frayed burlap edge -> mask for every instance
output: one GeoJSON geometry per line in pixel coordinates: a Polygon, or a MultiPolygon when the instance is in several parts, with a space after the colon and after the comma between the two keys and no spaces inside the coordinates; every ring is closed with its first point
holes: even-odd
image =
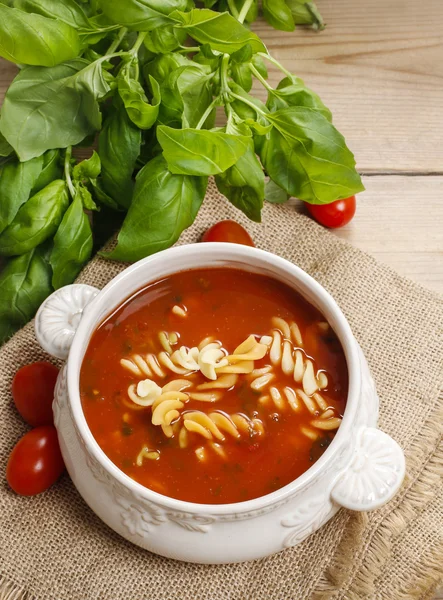
{"type": "Polygon", "coordinates": [[[0,578],[0,600],[32,600],[32,598],[23,588],[16,585],[10,582],[5,578],[0,578]]]}
{"type": "MultiPolygon", "coordinates": [[[[335,555],[318,584],[311,600],[330,600],[334,599],[361,600],[374,594],[376,579],[391,556],[393,541],[401,536],[412,520],[417,517],[436,496],[436,491],[443,483],[443,391],[442,389],[436,406],[419,435],[414,440],[406,454],[408,475],[402,488],[387,514],[383,513],[378,524],[372,527],[365,543],[360,551],[356,553],[369,520],[368,513],[354,513],[349,523],[335,555]]],[[[402,600],[425,600],[433,597],[437,588],[443,584],[443,540],[421,564],[414,567],[422,573],[422,581],[412,590],[402,596],[402,600]]]]}

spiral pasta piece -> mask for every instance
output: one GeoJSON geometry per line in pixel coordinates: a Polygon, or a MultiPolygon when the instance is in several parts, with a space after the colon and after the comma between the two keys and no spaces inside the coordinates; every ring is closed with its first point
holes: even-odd
{"type": "Polygon", "coordinates": [[[198,357],[198,365],[203,375],[208,379],[213,380],[217,379],[217,370],[220,368],[225,367],[229,364],[225,354],[221,348],[221,344],[217,342],[206,344],[200,351],[198,357]]]}
{"type": "Polygon", "coordinates": [[[120,360],[120,364],[135,375],[139,377],[147,377],[151,378],[155,375],[161,378],[165,378],[166,374],[162,369],[156,357],[154,354],[150,353],[144,356],[136,353],[129,358],[124,358],[120,360]]]}
{"type": "Polygon", "coordinates": [[[159,460],[160,456],[160,455],[159,451],[155,450],[151,450],[147,447],[143,447],[139,454],[137,455],[136,460],[136,465],[140,467],[142,465],[145,458],[151,460],[159,460]]]}
{"type": "MultiPolygon", "coordinates": [[[[262,435],[264,431],[263,423],[258,419],[251,419],[245,415],[238,413],[232,415],[228,415],[221,412],[214,412],[207,414],[200,411],[194,411],[183,414],[183,418],[184,428],[189,432],[195,433],[203,437],[208,440],[216,439],[223,442],[226,434],[238,439],[242,434],[249,435],[255,434],[262,435]]],[[[187,444],[187,437],[183,435],[182,441],[187,444]]]]}
{"type": "Polygon", "coordinates": [[[202,390],[225,389],[229,389],[233,387],[237,382],[238,378],[238,374],[225,374],[218,377],[216,381],[212,381],[206,382],[202,384],[197,385],[197,390],[202,390]]]}
{"type": "Polygon", "coordinates": [[[253,361],[263,359],[268,350],[268,346],[257,341],[254,335],[251,335],[235,349],[232,355],[228,355],[227,359],[231,365],[243,361],[253,361]]]}

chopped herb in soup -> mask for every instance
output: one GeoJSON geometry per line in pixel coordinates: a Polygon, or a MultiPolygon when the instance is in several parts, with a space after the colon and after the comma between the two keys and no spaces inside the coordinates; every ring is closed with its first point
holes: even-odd
{"type": "Polygon", "coordinates": [[[271,278],[234,269],[221,268],[187,271],[170,276],[147,286],[128,299],[98,327],[92,336],[81,367],[80,386],[84,414],[93,435],[107,456],[126,474],[144,486],[167,496],[191,502],[215,504],[239,502],[262,496],[279,489],[300,476],[320,457],[332,440],[340,424],[345,405],[348,383],[345,357],[336,335],[320,313],[291,288],[271,278]]]}

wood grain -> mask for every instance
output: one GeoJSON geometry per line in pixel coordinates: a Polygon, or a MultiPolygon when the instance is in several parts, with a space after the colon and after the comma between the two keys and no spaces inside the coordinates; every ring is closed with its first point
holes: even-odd
{"type": "MultiPolygon", "coordinates": [[[[428,288],[443,293],[443,177],[419,176],[415,177],[401,176],[372,176],[362,178],[367,191],[359,195],[357,213],[353,220],[346,227],[333,231],[336,235],[369,253],[378,260],[388,265],[401,274],[414,280],[428,288]]],[[[305,212],[303,203],[297,202],[297,210],[305,212]]]]}
{"type": "MultiPolygon", "coordinates": [[[[260,21],[254,29],[264,40],[272,54],[290,70],[305,79],[306,84],[316,90],[333,112],[334,122],[346,138],[356,157],[359,169],[365,173],[384,172],[443,172],[443,4],[441,0],[388,0],[317,0],[327,26],[321,34],[301,29],[294,33],[276,32],[260,21]]],[[[270,72],[270,81],[274,86],[280,76],[273,68],[270,72]]]]}

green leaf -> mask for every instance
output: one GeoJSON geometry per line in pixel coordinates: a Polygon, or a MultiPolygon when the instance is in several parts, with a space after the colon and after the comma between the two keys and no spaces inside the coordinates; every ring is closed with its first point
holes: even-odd
{"type": "Polygon", "coordinates": [[[82,161],[74,166],[72,175],[73,175],[74,180],[83,180],[96,179],[99,175],[101,171],[101,164],[100,157],[94,150],[91,157],[82,161]]]}
{"type": "Polygon", "coordinates": [[[74,185],[76,192],[75,198],[79,197],[85,209],[92,211],[96,211],[100,209],[97,206],[92,197],[91,193],[87,187],[82,183],[78,181],[74,181],[74,185]]]}
{"type": "Polygon", "coordinates": [[[302,106],[315,109],[321,112],[328,121],[332,122],[332,114],[317,94],[305,86],[303,81],[300,79],[293,84],[288,78],[285,78],[276,89],[268,93],[268,99],[266,105],[272,112],[292,106],[302,106]]]}
{"type": "Polygon", "coordinates": [[[101,128],[101,115],[97,100],[103,97],[111,88],[104,79],[100,62],[90,63],[82,59],[76,59],[51,68],[33,67],[25,67],[16,77],[6,93],[1,115],[0,129],[6,139],[13,147],[22,161],[38,156],[49,149],[62,148],[80,143],[86,136],[101,128]]]}
{"type": "Polygon", "coordinates": [[[60,223],[69,201],[66,185],[63,180],[55,180],[29,199],[18,211],[13,221],[0,235],[0,255],[10,256],[22,254],[36,247],[54,234],[60,223]]]}
{"type": "Polygon", "coordinates": [[[253,56],[253,52],[250,44],[245,44],[242,48],[231,55],[230,60],[230,65],[236,64],[240,64],[251,61],[253,56]]]}
{"type": "Polygon", "coordinates": [[[314,29],[320,31],[326,27],[315,3],[308,0],[286,0],[287,5],[291,11],[295,24],[300,25],[310,25],[314,29]]]}
{"type": "Polygon", "coordinates": [[[29,14],[15,8],[8,7],[0,3],[0,55],[10,61],[23,64],[51,67],[65,61],[76,57],[80,52],[80,41],[77,31],[62,21],[51,19],[35,14],[29,14]]]}
{"type": "Polygon", "coordinates": [[[255,154],[253,141],[250,137],[247,152],[238,159],[237,163],[215,178],[216,183],[219,191],[229,199],[232,204],[243,212],[250,219],[257,222],[261,222],[261,210],[263,206],[264,192],[264,175],[262,167],[255,154]]]}
{"type": "Polygon", "coordinates": [[[153,60],[144,65],[143,70],[144,77],[146,82],[149,82],[149,76],[151,76],[161,85],[169,76],[172,72],[181,67],[196,67],[196,64],[180,54],[176,53],[169,53],[156,56],[153,60]]]}
{"type": "Polygon", "coordinates": [[[78,3],[73,0],[14,0],[14,6],[23,11],[36,14],[53,19],[58,19],[77,29],[90,29],[91,25],[84,11],[78,3]]]}
{"type": "MultiPolygon", "coordinates": [[[[161,87],[161,92],[162,102],[160,106],[159,117],[159,123],[167,125],[173,125],[187,127],[196,127],[201,118],[212,101],[212,92],[210,86],[210,78],[206,73],[199,65],[189,67],[181,67],[172,72],[164,82],[161,87]]],[[[214,118],[209,117],[205,125],[210,127],[214,120],[214,118]]]]}
{"type": "Polygon", "coordinates": [[[153,99],[152,104],[150,104],[142,86],[138,81],[129,77],[128,72],[123,70],[120,76],[117,78],[119,94],[122,99],[127,111],[128,115],[132,122],[141,129],[150,129],[155,123],[158,117],[161,97],[159,84],[150,75],[150,82],[153,93],[153,99]]]}
{"type": "Polygon", "coordinates": [[[43,158],[39,157],[23,163],[13,160],[4,165],[0,178],[0,232],[2,232],[7,226],[11,224],[20,208],[28,199],[42,171],[43,163],[43,158]]]}
{"type": "Polygon", "coordinates": [[[166,25],[168,26],[159,27],[147,33],[143,43],[150,52],[164,54],[175,50],[183,44],[187,37],[186,31],[178,29],[171,25],[166,25]]]}
{"type": "MultiPolygon", "coordinates": [[[[247,104],[239,100],[235,100],[230,104],[239,117],[245,120],[248,119],[261,121],[254,109],[247,104]]],[[[249,94],[240,86],[234,82],[230,82],[230,87],[235,94],[240,96],[257,107],[260,112],[268,113],[269,111],[265,104],[257,98],[249,94]]]]}
{"type": "Polygon", "coordinates": [[[186,13],[177,11],[170,16],[176,19],[192,38],[203,44],[208,43],[213,50],[231,54],[239,50],[246,44],[250,44],[251,48],[253,52],[266,52],[266,48],[258,36],[250,31],[236,19],[228,13],[220,13],[207,9],[194,9],[186,13]]]}
{"type": "Polygon", "coordinates": [[[54,246],[50,258],[50,262],[53,271],[52,286],[56,289],[73,282],[84,265],[89,259],[91,255],[93,242],[91,229],[88,217],[84,212],[82,201],[78,193],[65,213],[57,231],[54,237],[54,246]]]}
{"type": "Polygon", "coordinates": [[[355,169],[355,161],[353,155],[346,145],[344,138],[320,112],[306,107],[292,107],[269,114],[267,118],[273,123],[274,127],[266,137],[260,153],[262,162],[269,176],[289,194],[307,202],[315,204],[325,204],[348,197],[364,189],[360,177],[355,169]]]}
{"type": "Polygon", "coordinates": [[[42,251],[38,248],[10,260],[0,275],[0,344],[8,338],[18,329],[28,322],[35,314],[40,305],[53,290],[51,284],[51,268],[44,256],[42,251]]]}
{"type": "Polygon", "coordinates": [[[177,241],[182,231],[192,224],[203,201],[207,185],[207,178],[173,174],[169,171],[166,163],[162,156],[158,156],[146,165],[139,173],[137,177],[133,201],[119,234],[117,247],[107,257],[115,260],[134,261],[169,247],[177,241]]]}
{"type": "Polygon", "coordinates": [[[121,207],[128,208],[131,203],[133,184],[132,176],[137,158],[140,154],[141,138],[141,132],[131,121],[121,100],[114,107],[105,121],[98,140],[98,151],[102,166],[102,182],[104,191],[121,207]]]}
{"type": "Polygon", "coordinates": [[[103,188],[103,185],[100,179],[95,180],[91,180],[90,183],[95,198],[100,204],[109,208],[116,211],[121,210],[121,208],[117,202],[106,193],[103,188]]]}
{"type": "Polygon", "coordinates": [[[265,200],[271,203],[277,204],[281,204],[287,202],[290,197],[285,190],[284,190],[279,186],[270,178],[265,185],[265,200]]]}
{"type": "Polygon", "coordinates": [[[105,15],[112,21],[133,30],[142,31],[151,31],[159,27],[172,24],[171,19],[167,17],[172,11],[179,10],[186,10],[187,6],[187,0],[99,0],[99,4],[105,15]]]}
{"type": "Polygon", "coordinates": [[[2,134],[0,132],[0,157],[7,157],[11,154],[12,154],[13,150],[12,146],[8,143],[2,134]]]}
{"type": "Polygon", "coordinates": [[[163,150],[163,155],[171,172],[175,174],[198,175],[215,175],[223,172],[237,162],[240,157],[245,153],[248,147],[248,137],[233,135],[220,132],[190,129],[177,130],[166,126],[159,126],[157,130],[157,138],[163,150]]]}
{"type": "Polygon", "coordinates": [[[255,54],[252,58],[252,63],[261,75],[266,79],[268,78],[268,73],[266,65],[263,59],[259,55],[255,54]]]}
{"type": "Polygon", "coordinates": [[[286,0],[263,0],[262,4],[263,10],[263,15],[265,19],[270,25],[276,29],[286,31],[294,31],[295,27],[293,16],[285,1],[286,0]]]}
{"type": "MultiPolygon", "coordinates": [[[[45,187],[54,180],[62,178],[62,167],[60,163],[60,151],[56,149],[57,150],[49,150],[41,157],[35,158],[28,162],[36,160],[43,159],[43,166],[40,174],[31,191],[31,195],[33,195],[45,187]]],[[[26,162],[21,164],[27,164],[26,162]]]]}
{"type": "Polygon", "coordinates": [[[252,80],[252,74],[250,69],[248,63],[242,63],[238,64],[231,64],[231,75],[234,81],[240,86],[247,92],[251,91],[253,81],[252,80]]]}

